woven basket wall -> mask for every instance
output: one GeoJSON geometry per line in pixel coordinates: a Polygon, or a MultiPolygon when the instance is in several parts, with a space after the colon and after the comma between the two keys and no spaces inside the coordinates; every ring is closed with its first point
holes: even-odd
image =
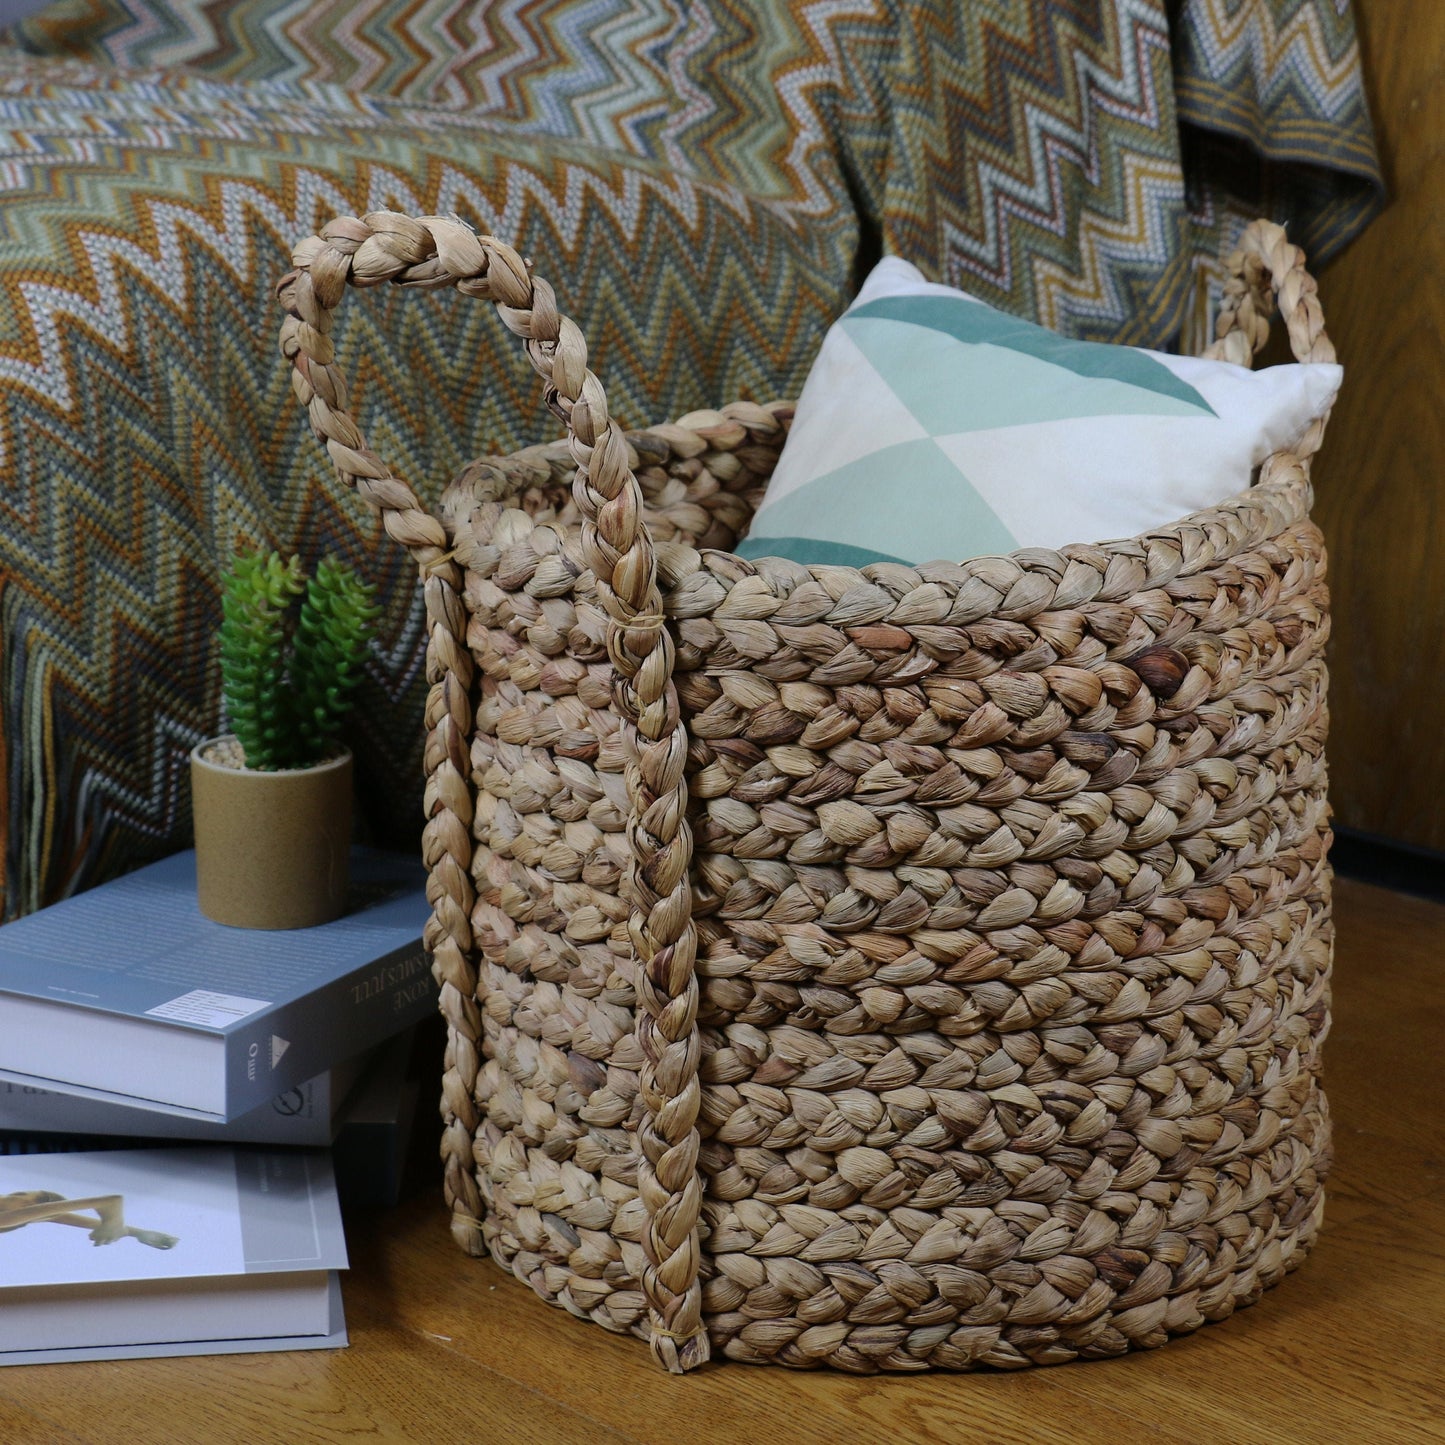
{"type": "MultiPolygon", "coordinates": [[[[1302,1260],[1320,1225],[1330,1132],[1320,1077],[1331,951],[1325,762],[1327,605],[1321,536],[1309,519],[1308,463],[1324,423],[1231,503],[1132,541],[920,567],[814,568],[731,556],[786,437],[788,406],[739,404],[624,436],[611,421],[580,334],[513,250],[450,221],[383,214],[339,220],[299,247],[280,291],[296,391],[343,478],[371,500],[421,566],[430,626],[425,850],[435,911],[428,933],[450,1030],[443,1089],[445,1183],[456,1238],[578,1316],[646,1338],[668,1369],[690,1369],[708,1357],[865,1371],[1042,1364],[1156,1345],[1251,1302],[1302,1260]],[[454,286],[494,303],[539,372],[569,440],[471,465],[433,517],[364,443],[326,334],[347,283],[454,286]]],[[[1303,255],[1262,222],[1245,235],[1213,354],[1248,364],[1278,296],[1299,359],[1333,359],[1303,255]]]]}

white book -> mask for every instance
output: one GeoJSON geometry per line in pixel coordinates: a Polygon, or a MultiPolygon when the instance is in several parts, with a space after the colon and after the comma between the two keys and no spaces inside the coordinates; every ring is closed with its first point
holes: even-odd
{"type": "Polygon", "coordinates": [[[348,1264],[330,1161],[323,1151],[173,1148],[0,1156],[0,1364],[292,1348],[327,1348],[346,1344],[337,1273],[348,1264]]]}
{"type": "Polygon", "coordinates": [[[382,1051],[361,1054],[276,1095],[264,1104],[227,1124],[169,1109],[142,1108],[101,1092],[60,1093],[0,1070],[0,1136],[34,1132],[120,1136],[135,1139],[166,1139],[297,1146],[326,1146],[333,1142],[341,1125],[343,1110],[357,1091],[361,1074],[382,1051]]]}

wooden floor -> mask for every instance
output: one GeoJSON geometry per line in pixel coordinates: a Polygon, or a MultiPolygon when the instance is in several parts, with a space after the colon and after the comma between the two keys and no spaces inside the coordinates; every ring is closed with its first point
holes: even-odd
{"type": "Polygon", "coordinates": [[[0,1441],[7,1445],[164,1445],[168,1442],[262,1445],[379,1441],[440,1445],[548,1442],[787,1445],[791,1442],[1175,1442],[1386,1445],[1445,1440],[1445,1097],[1440,1081],[1445,1045],[1445,907],[1351,882],[1339,883],[1335,1026],[1326,1052],[1338,1154],[1324,1234],[1312,1258],[1254,1308],[1148,1355],[1013,1374],[863,1379],[726,1365],[680,1381],[656,1374],[639,1342],[612,1337],[545,1305],[494,1266],[455,1253],[434,1189],[425,1186],[396,1211],[350,1222],[352,1268],[344,1290],[352,1345],[342,1352],[16,1368],[0,1373],[0,1441]]]}

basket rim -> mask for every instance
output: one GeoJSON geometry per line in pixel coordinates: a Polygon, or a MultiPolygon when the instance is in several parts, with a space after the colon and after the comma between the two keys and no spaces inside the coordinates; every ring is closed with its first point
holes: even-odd
{"type": "MultiPolygon", "coordinates": [[[[993,614],[1014,621],[1087,602],[1115,602],[1225,564],[1300,524],[1314,528],[1309,515],[1314,495],[1307,461],[1288,449],[1271,454],[1258,469],[1259,480],[1219,503],[1131,537],[1051,548],[1025,547],[1006,554],[982,555],[956,563],[939,561],[916,565],[882,561],[857,568],[845,565],[807,565],[776,557],[745,559],[728,550],[679,548],[686,556],[670,578],[659,576],[665,611],[670,618],[694,617],[726,605],[715,584],[729,594],[741,586],[756,605],[768,596],[781,604],[800,587],[815,583],[837,600],[849,592],[862,601],[859,589],[880,590],[897,601],[925,586],[949,602],[947,617],[929,616],[914,621],[961,623],[993,614]],[[706,606],[694,595],[703,576],[711,582],[706,606]]],[[[572,462],[565,438],[474,459],[449,486],[436,510],[454,543],[467,535],[467,504],[500,500],[515,489],[509,473],[518,463],[572,462]]],[[[667,446],[682,429],[703,438],[708,418],[729,417],[732,406],[713,413],[695,414],[662,426],[632,429],[624,433],[631,447],[644,438],[667,446]]],[[[781,420],[790,415],[793,403],[770,403],[766,408],[781,420]]],[[[737,408],[755,416],[757,408],[745,402],[737,408]]],[[[882,613],[867,620],[888,620],[882,613]]]]}

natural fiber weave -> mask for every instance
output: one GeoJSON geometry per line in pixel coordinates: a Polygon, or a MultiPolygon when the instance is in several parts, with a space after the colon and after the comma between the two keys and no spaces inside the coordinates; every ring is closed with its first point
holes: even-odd
{"type": "MultiPolygon", "coordinates": [[[[1320,1075],[1331,949],[1324,754],[1327,616],[1322,538],[1308,518],[1308,464],[1322,425],[1231,503],[1134,540],[928,566],[810,567],[730,555],[782,446],[791,409],[741,403],[624,437],[611,420],[580,334],[513,250],[450,221],[383,214],[337,221],[299,248],[280,292],[297,393],[344,480],[373,502],[422,567],[430,629],[425,852],[435,913],[428,932],[449,1026],[442,1149],[454,1234],[572,1312],[642,1336],[673,1371],[709,1357],[866,1371],[1046,1364],[1155,1345],[1251,1302],[1303,1258],[1319,1227],[1330,1134],[1320,1075]],[[474,463],[448,490],[438,520],[364,443],[331,356],[327,325],[347,283],[454,286],[493,301],[540,374],[569,441],[474,463]]],[[[1264,341],[1274,288],[1300,359],[1333,357],[1302,253],[1260,222],[1235,258],[1216,354],[1243,361],[1264,341]]]]}

